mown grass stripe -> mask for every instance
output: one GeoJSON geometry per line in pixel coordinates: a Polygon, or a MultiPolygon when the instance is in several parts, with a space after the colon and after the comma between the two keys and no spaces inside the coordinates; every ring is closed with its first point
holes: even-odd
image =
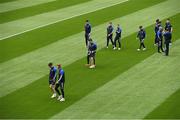
{"type": "Polygon", "coordinates": [[[55,0],[57,1],[41,4],[29,7],[19,9],[15,10],[2,13],[0,13],[1,18],[0,20],[0,24],[8,22],[15,20],[16,20],[32,16],[40,14],[47,12],[53,11],[59,9],[74,5],[76,5],[84,2],[91,1],[89,0],[71,0],[71,2],[70,2],[66,0],[55,0]]]}
{"type": "Polygon", "coordinates": [[[9,38],[10,39],[0,41],[0,55],[1,53],[0,59],[0,63],[4,62],[11,59],[32,51],[50,44],[50,43],[55,42],[64,38],[80,32],[84,30],[83,28],[84,22],[87,18],[91,20],[92,26],[96,26],[101,24],[105,22],[108,22],[113,19],[121,17],[147,7],[163,2],[165,0],[151,0],[153,1],[145,0],[141,0],[135,1],[137,0],[131,0],[131,1],[120,4],[113,6],[91,13],[81,16],[80,16],[70,19],[51,25],[38,29],[29,32],[16,36],[9,38]],[[134,6],[134,4],[138,4],[138,6],[134,6]],[[110,15],[106,13],[108,13],[113,13],[110,15]],[[71,24],[72,26],[73,24],[73,30],[72,28],[71,24]],[[97,18],[101,18],[102,19],[97,19],[97,18]],[[130,8],[132,9],[127,9],[130,8]],[[121,11],[123,12],[118,12],[121,11]]]}
{"type": "Polygon", "coordinates": [[[171,118],[176,119],[180,119],[180,101],[179,103],[180,95],[180,89],[174,93],[170,96],[161,104],[155,109],[146,116],[145,119],[173,119],[171,118]]]}
{"type": "Polygon", "coordinates": [[[0,31],[0,40],[4,40],[4,39],[12,37],[30,31],[50,25],[65,20],[75,17],[92,12],[103,9],[107,7],[113,6],[127,1],[129,0],[107,0],[103,1],[97,0],[92,0],[92,1],[76,5],[50,12],[22,19],[0,24],[0,29],[2,29],[2,31],[0,31]]]}
{"type": "MultiPolygon", "coordinates": [[[[154,50],[158,48],[153,48],[153,43],[152,36],[154,36],[154,32],[153,30],[154,26],[149,26],[151,27],[146,28],[148,35],[145,42],[148,50],[144,52],[137,52],[136,49],[139,42],[134,39],[136,33],[129,36],[125,38],[122,42],[128,49],[123,49],[123,51],[114,51],[105,48],[97,52],[97,67],[93,70],[85,68],[83,64],[87,59],[83,58],[65,67],[63,67],[66,72],[66,82],[65,86],[66,96],[66,103],[59,103],[59,101],[50,99],[51,94],[48,88],[48,84],[47,82],[48,76],[44,76],[44,77],[6,96],[0,98],[0,104],[1,108],[0,111],[1,115],[0,117],[3,118],[49,118],[59,112],[78,101],[88,94],[110,81],[120,74],[124,72],[151,55],[154,54],[154,50]],[[47,110],[49,112],[43,112],[47,110]]],[[[173,40],[180,38],[180,36],[178,33],[180,24],[179,23],[180,15],[170,18],[172,23],[174,27],[173,40]]],[[[165,20],[162,22],[165,23],[165,20]]]]}
{"type": "Polygon", "coordinates": [[[0,4],[0,13],[11,11],[18,9],[19,9],[23,8],[37,5],[50,2],[57,1],[55,0],[17,0],[15,1],[3,3],[0,4]]]}
{"type": "MultiPolygon", "coordinates": [[[[46,65],[48,62],[53,60],[53,62],[57,63],[61,63],[65,66],[70,64],[75,61],[85,56],[86,55],[86,51],[85,46],[83,49],[82,46],[84,46],[84,42],[80,41],[84,35],[84,32],[81,32],[81,33],[68,37],[60,41],[54,43],[22,56],[0,64],[0,72],[3,74],[0,74],[1,83],[0,86],[0,97],[1,97],[18,89],[25,86],[42,77],[47,74],[47,69],[46,65]],[[69,59],[69,56],[71,56],[71,59],[69,59]],[[77,54],[72,54],[72,53],[76,53],[77,54]],[[4,70],[8,70],[9,71],[4,71],[4,70]],[[9,76],[7,79],[7,75],[9,76]]],[[[152,24],[156,18],[163,19],[171,16],[176,14],[179,9],[179,7],[175,7],[171,0],[166,2],[153,6],[123,17],[118,19],[112,20],[113,23],[119,23],[121,20],[121,24],[124,30],[123,34],[123,38],[137,31],[137,27],[141,24],[145,26],[148,26],[152,24]],[[147,17],[143,17],[139,20],[139,16],[146,16],[148,13],[151,17],[151,19],[149,19],[148,15],[147,17]],[[164,9],[162,8],[164,8],[169,12],[164,13],[164,9]]],[[[93,28],[94,33],[99,33],[97,34],[92,34],[93,38],[95,38],[97,41],[99,48],[100,49],[104,47],[105,43],[105,33],[107,23],[103,24],[93,28]]],[[[176,0],[174,0],[175,4],[176,0]]]]}
{"type": "Polygon", "coordinates": [[[180,88],[180,80],[179,82],[180,74],[179,76],[180,70],[178,67],[180,64],[179,60],[180,58],[180,40],[177,40],[173,45],[170,56],[168,57],[163,56],[158,53],[156,53],[128,70],[117,77],[96,90],[85,97],[79,101],[63,111],[51,118],[55,119],[59,118],[66,119],[70,119],[74,118],[79,119],[79,118],[84,119],[120,119],[137,119],[144,118],[145,116],[159,105],[172,94],[180,88]]]}

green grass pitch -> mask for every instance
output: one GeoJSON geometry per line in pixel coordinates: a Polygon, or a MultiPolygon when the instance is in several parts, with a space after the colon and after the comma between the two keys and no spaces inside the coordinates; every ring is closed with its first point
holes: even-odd
{"type": "MultiPolygon", "coordinates": [[[[100,0],[53,0],[51,1],[45,1],[39,4],[33,4],[27,7],[13,8],[13,11],[6,7],[6,12],[0,11],[0,119],[180,119],[180,61],[180,33],[180,5],[179,0],[104,0],[104,3],[100,0]],[[61,63],[66,73],[65,94],[66,101],[62,102],[49,98],[52,94],[49,89],[48,82],[48,72],[49,74],[48,62],[53,62],[55,65],[61,63]],[[166,57],[157,53],[157,49],[154,45],[154,23],[158,17],[164,26],[166,19],[170,18],[173,28],[173,32],[172,45],[170,49],[170,56],[166,57]],[[96,41],[98,48],[96,58],[96,69],[91,69],[85,67],[86,59],[86,52],[84,36],[84,24],[86,19],[89,19],[92,26],[92,38],[96,41]],[[107,49],[105,48],[106,42],[106,28],[109,21],[112,21],[115,29],[118,22],[121,26],[123,31],[122,36],[122,48],[120,51],[112,49],[112,45],[107,49]],[[136,38],[139,25],[144,25],[147,35],[145,42],[147,50],[138,52],[139,42],[136,38]],[[36,28],[41,20],[43,27],[36,28]],[[5,40],[1,36],[6,36],[5,40]],[[25,31],[20,34],[19,31],[25,31]]],[[[10,5],[14,2],[19,5],[26,0],[0,0],[0,6],[10,5]]],[[[43,0],[36,0],[37,3],[43,0]]]]}

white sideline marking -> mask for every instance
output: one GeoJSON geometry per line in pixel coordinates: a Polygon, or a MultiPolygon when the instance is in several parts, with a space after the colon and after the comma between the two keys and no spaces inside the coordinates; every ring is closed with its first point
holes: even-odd
{"type": "Polygon", "coordinates": [[[40,28],[50,25],[69,19],[86,14],[92,12],[99,10],[116,5],[122,3],[129,1],[127,0],[95,0],[88,2],[72,6],[65,8],[60,9],[52,12],[45,13],[22,19],[0,24],[0,29],[3,31],[0,31],[0,40],[4,40],[8,38],[22,34],[26,32],[27,32],[40,28]]]}
{"type": "Polygon", "coordinates": [[[29,7],[45,3],[56,1],[57,0],[17,0],[15,1],[3,3],[0,4],[0,13],[11,11],[27,7],[29,7]]]}

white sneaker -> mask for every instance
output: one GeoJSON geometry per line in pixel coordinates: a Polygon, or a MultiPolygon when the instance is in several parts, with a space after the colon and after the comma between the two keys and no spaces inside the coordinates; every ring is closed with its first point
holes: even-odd
{"type": "Polygon", "coordinates": [[[61,102],[64,102],[65,100],[65,98],[60,99],[61,102]]]}
{"type": "Polygon", "coordinates": [[[116,50],[118,48],[114,47],[113,49],[116,50]]]}
{"type": "Polygon", "coordinates": [[[60,95],[57,100],[61,100],[62,99],[62,95],[60,95]]]}
{"type": "Polygon", "coordinates": [[[108,48],[108,47],[109,46],[105,47],[108,48]]]}
{"type": "Polygon", "coordinates": [[[140,51],[140,49],[137,49],[137,51],[140,51]]]}
{"type": "Polygon", "coordinates": [[[92,68],[91,69],[96,67],[94,66],[96,65],[92,65],[88,68],[92,68]]]}
{"type": "Polygon", "coordinates": [[[145,49],[147,48],[143,48],[143,51],[147,50],[145,49]]]}
{"type": "Polygon", "coordinates": [[[51,98],[55,98],[56,97],[56,93],[54,93],[51,97],[51,98]]]}
{"type": "Polygon", "coordinates": [[[121,50],[121,48],[118,48],[118,50],[121,50]]]}

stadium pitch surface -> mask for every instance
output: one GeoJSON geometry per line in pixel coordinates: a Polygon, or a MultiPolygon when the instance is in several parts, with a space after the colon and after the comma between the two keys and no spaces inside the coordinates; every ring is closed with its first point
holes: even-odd
{"type": "Polygon", "coordinates": [[[54,118],[99,119],[97,118],[107,119],[119,118],[130,119],[159,118],[180,119],[180,106],[179,102],[180,96],[180,74],[179,62],[180,54],[180,34],[177,32],[180,31],[180,4],[177,0],[104,0],[103,4],[101,0],[71,0],[71,3],[64,0],[51,0],[47,1],[39,0],[33,3],[12,9],[5,6],[14,4],[12,3],[20,4],[27,0],[6,0],[8,1],[1,0],[0,5],[4,6],[4,11],[0,12],[0,29],[0,87],[0,118],[54,118]],[[47,63],[52,61],[55,64],[61,63],[66,73],[66,79],[65,90],[66,102],[62,103],[54,99],[50,99],[51,94],[48,85],[48,71],[47,63]],[[166,57],[161,54],[156,53],[156,47],[153,46],[154,38],[154,23],[157,18],[161,19],[164,25],[166,19],[170,18],[173,28],[173,43],[170,50],[170,56],[166,57]],[[93,27],[92,32],[92,37],[96,42],[98,46],[97,56],[97,65],[96,69],[91,70],[85,67],[86,59],[86,52],[83,28],[86,19],[89,19],[93,27]],[[113,21],[114,27],[119,23],[122,27],[123,31],[122,47],[121,51],[113,51],[111,48],[105,49],[106,37],[106,27],[109,21],[113,21]],[[145,41],[147,47],[146,51],[136,52],[139,42],[135,39],[139,24],[145,26],[147,37],[145,41]]]}

